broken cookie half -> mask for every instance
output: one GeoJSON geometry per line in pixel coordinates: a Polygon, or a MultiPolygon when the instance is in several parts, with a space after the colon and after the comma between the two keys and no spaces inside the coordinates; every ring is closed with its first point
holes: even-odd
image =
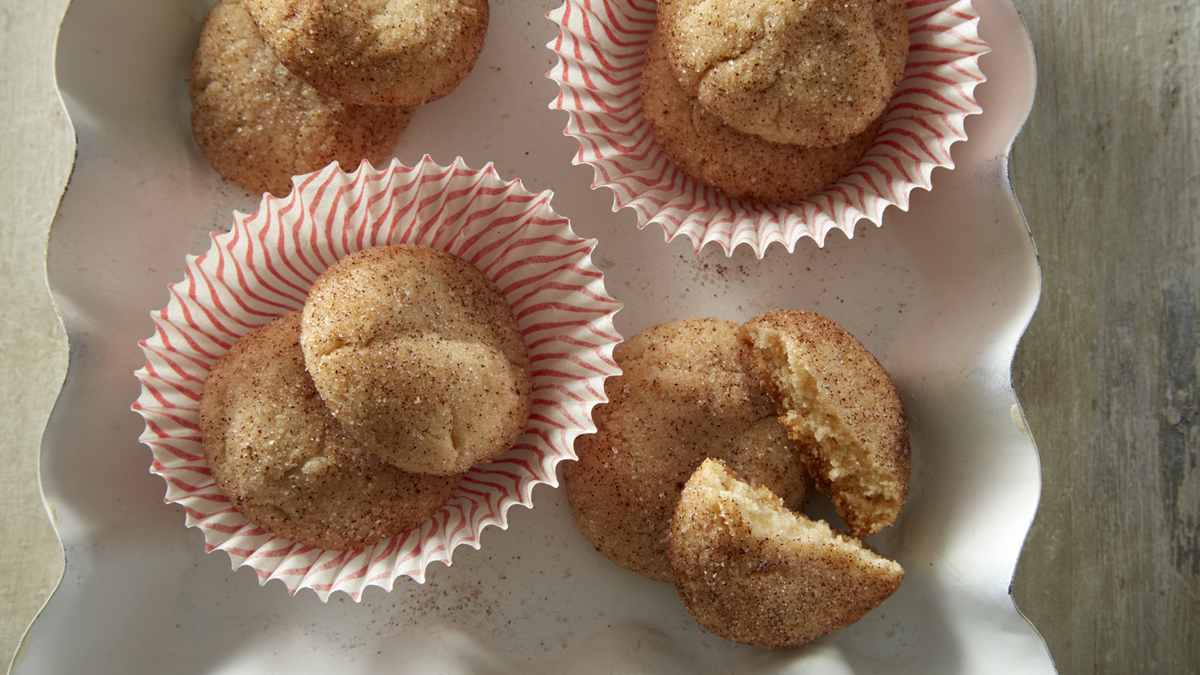
{"type": "Polygon", "coordinates": [[[905,572],[898,563],[875,553],[855,539],[834,532],[826,523],[789,511],[771,491],[739,481],[720,461],[707,459],[687,481],[671,523],[669,561],[676,588],[689,613],[706,629],[723,638],[743,644],[773,649],[794,647],[852,624],[888,598],[899,586],[905,572]]]}
{"type": "Polygon", "coordinates": [[[836,322],[816,314],[795,310],[776,310],[759,316],[742,325],[739,338],[751,348],[754,372],[777,405],[782,424],[798,446],[818,489],[829,495],[837,511],[852,535],[861,538],[890,526],[898,516],[908,494],[911,466],[907,423],[902,404],[889,375],[861,343],[836,322]]]}

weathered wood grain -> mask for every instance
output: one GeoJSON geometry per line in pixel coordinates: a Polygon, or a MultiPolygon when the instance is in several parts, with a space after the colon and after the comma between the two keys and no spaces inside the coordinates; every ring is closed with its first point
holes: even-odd
{"type": "Polygon", "coordinates": [[[1041,506],[1012,587],[1017,604],[1043,633],[1061,673],[1194,673],[1200,666],[1200,319],[1200,40],[1200,2],[1016,0],[1036,45],[1039,79],[1033,112],[1014,149],[1010,173],[1037,243],[1044,274],[1042,301],[1015,359],[1013,378],[1042,457],[1044,483],[1041,506]]]}
{"type": "Polygon", "coordinates": [[[44,264],[49,227],[70,171],[74,149],[69,126],[54,90],[52,45],[68,0],[0,0],[0,171],[0,322],[0,570],[0,666],[5,669],[28,623],[47,598],[63,571],[62,553],[40,498],[36,469],[40,438],[67,367],[66,339],[54,313],[44,279],[44,264]]]}

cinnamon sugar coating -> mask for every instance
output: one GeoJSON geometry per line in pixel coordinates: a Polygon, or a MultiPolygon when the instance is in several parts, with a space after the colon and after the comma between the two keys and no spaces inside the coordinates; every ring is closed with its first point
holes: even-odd
{"type": "Polygon", "coordinates": [[[668,59],[688,95],[697,99],[709,112],[737,130],[775,142],[824,147],[843,144],[864,131],[884,110],[903,76],[908,47],[908,17],[903,0],[806,0],[659,0],[658,19],[668,59]]]}
{"type": "Polygon", "coordinates": [[[660,148],[676,167],[697,181],[713,187],[731,198],[763,203],[778,203],[801,199],[830,185],[850,171],[869,150],[882,123],[882,117],[875,120],[861,133],[840,145],[819,148],[772,142],[755,135],[738,131],[704,109],[697,99],[688,96],[666,60],[659,36],[657,29],[651,35],[641,83],[644,116],[660,148]]]}
{"type": "Polygon", "coordinates": [[[308,376],[299,343],[300,313],[294,312],[244,335],[214,364],[206,380],[199,406],[203,450],[215,481],[233,505],[253,523],[278,536],[309,546],[336,551],[363,547],[414,528],[429,519],[452,496],[460,476],[437,476],[407,473],[384,462],[358,444],[330,414],[308,376]]]}
{"type": "Polygon", "coordinates": [[[335,417],[355,438],[389,462],[405,470],[446,475],[461,473],[506,451],[523,432],[532,407],[532,371],[524,339],[506,297],[483,273],[461,257],[425,246],[396,245],[372,247],[347,256],[336,262],[314,282],[303,311],[301,342],[307,366],[316,386],[335,417]]]}
{"type": "Polygon", "coordinates": [[[684,605],[701,626],[727,640],[773,650],[794,647],[854,623],[895,593],[905,573],[899,564],[871,551],[854,539],[833,532],[823,521],[815,521],[787,509],[781,500],[768,490],[746,484],[719,462],[707,459],[687,481],[671,523],[670,564],[674,582],[684,605]]]}
{"type": "Polygon", "coordinates": [[[488,0],[242,0],[278,60],[299,77],[323,93],[354,104],[414,106],[440,98],[453,91],[472,70],[484,44],[489,18],[488,0]]]}
{"type": "Polygon", "coordinates": [[[738,343],[736,323],[712,318],[697,318],[653,326],[616,347],[614,356],[623,374],[606,380],[605,391],[609,401],[594,410],[597,433],[581,436],[575,445],[578,461],[565,464],[564,483],[576,523],[595,548],[618,565],[653,579],[670,581],[667,544],[670,520],[685,481],[706,457],[717,457],[738,468],[747,479],[779,493],[792,508],[803,508],[811,483],[794,447],[776,418],[774,406],[748,368],[746,350],[738,343]]]}
{"type": "Polygon", "coordinates": [[[397,107],[351,105],[321,93],[290,73],[271,52],[238,0],[222,0],[210,12],[202,30],[189,75],[190,121],[195,141],[216,171],[252,193],[286,196],[290,191],[292,176],[316,171],[336,161],[346,170],[354,170],[364,159],[377,165],[389,157],[411,117],[410,109],[397,107]]]}

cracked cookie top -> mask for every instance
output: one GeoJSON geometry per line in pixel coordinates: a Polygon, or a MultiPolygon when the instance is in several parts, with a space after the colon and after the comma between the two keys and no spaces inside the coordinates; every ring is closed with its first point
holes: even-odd
{"type": "Polygon", "coordinates": [[[714,115],[737,130],[775,142],[825,148],[844,143],[865,130],[883,111],[903,76],[908,47],[908,20],[903,0],[870,0],[854,2],[839,0],[662,0],[658,7],[658,21],[667,57],[686,92],[714,115]]]}

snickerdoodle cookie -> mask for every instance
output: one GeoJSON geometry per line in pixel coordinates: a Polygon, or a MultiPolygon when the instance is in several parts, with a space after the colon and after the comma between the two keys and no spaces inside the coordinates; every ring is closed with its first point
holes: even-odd
{"type": "Polygon", "coordinates": [[[197,144],[217,172],[253,193],[269,192],[280,197],[290,193],[292,176],[316,171],[336,160],[346,171],[355,169],[364,160],[379,164],[389,156],[410,119],[410,110],[401,107],[351,105],[328,96],[302,82],[278,61],[263,40],[238,0],[222,0],[210,12],[200,36],[189,77],[192,131],[197,144]]]}
{"type": "Polygon", "coordinates": [[[794,647],[853,623],[895,593],[905,573],[899,564],[868,549],[858,541],[832,531],[827,524],[789,511],[778,497],[766,489],[747,484],[717,461],[706,460],[687,482],[672,520],[669,556],[674,584],[690,614],[706,629],[733,642],[773,649],[794,647]]]}
{"type": "Polygon", "coordinates": [[[736,129],[776,142],[821,147],[843,144],[864,131],[884,110],[903,76],[908,47],[908,18],[903,0],[806,0],[659,0],[658,20],[667,57],[688,95],[698,99],[709,112],[736,129]]]}
{"type": "Polygon", "coordinates": [[[765,203],[777,203],[801,199],[828,186],[851,170],[870,148],[882,122],[882,117],[874,121],[862,132],[847,142],[835,146],[818,148],[773,142],[734,129],[704,109],[697,100],[688,96],[665,59],[658,32],[651,35],[641,83],[643,114],[659,147],[675,166],[686,174],[732,198],[765,203]]]}
{"type": "Polygon", "coordinates": [[[738,342],[737,323],[711,318],[697,318],[656,325],[617,346],[613,356],[624,372],[604,383],[608,401],[593,412],[598,432],[578,438],[575,445],[578,461],[565,465],[564,482],[577,525],[596,549],[620,566],[653,579],[670,581],[667,545],[670,520],[686,480],[706,457],[720,458],[738,470],[747,480],[775,491],[793,508],[803,508],[810,484],[806,470],[776,416],[775,407],[745,363],[745,348],[738,342]]]}
{"type": "Polygon", "coordinates": [[[218,486],[234,506],[253,523],[278,536],[321,549],[344,550],[366,546],[418,526],[432,516],[452,496],[460,477],[406,473],[364,450],[330,414],[308,375],[299,343],[301,314],[294,312],[244,335],[214,364],[206,380],[199,408],[203,451],[218,486]]]}
{"type": "Polygon", "coordinates": [[[523,432],[532,407],[532,371],[524,339],[507,299],[492,281],[470,263],[450,253],[424,246],[395,245],[369,248],[346,256],[332,265],[313,284],[303,310],[301,342],[309,372],[332,413],[352,435],[386,461],[406,470],[447,475],[458,474],[507,450],[523,432]]]}
{"type": "Polygon", "coordinates": [[[833,320],[811,313],[794,310],[776,310],[756,317],[741,327],[741,340],[752,355],[754,371],[777,405],[781,422],[796,441],[819,490],[828,494],[850,533],[861,539],[894,523],[908,495],[911,465],[906,414],[890,376],[864,345],[833,320]]]}
{"type": "Polygon", "coordinates": [[[242,0],[278,60],[299,77],[322,92],[348,102],[362,104],[414,106],[440,98],[454,90],[471,71],[484,44],[489,18],[488,0],[242,0]]]}

